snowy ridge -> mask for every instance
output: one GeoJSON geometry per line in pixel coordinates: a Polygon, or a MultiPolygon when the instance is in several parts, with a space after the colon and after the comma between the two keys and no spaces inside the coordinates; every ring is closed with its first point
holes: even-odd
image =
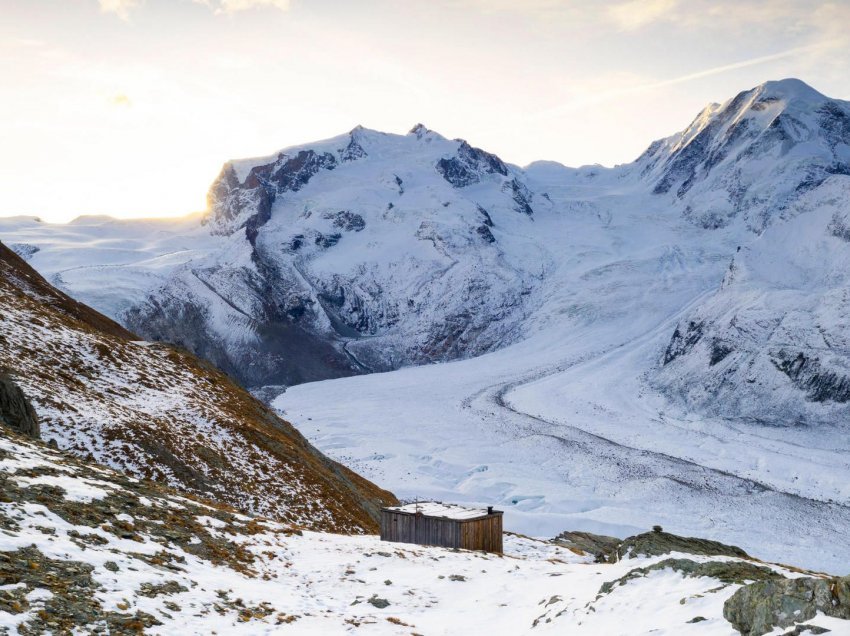
{"type": "Polygon", "coordinates": [[[38,412],[43,439],[52,440],[61,448],[140,478],[155,480],[248,511],[311,528],[355,532],[375,530],[378,506],[395,502],[394,497],[328,460],[314,449],[293,428],[212,367],[173,347],[141,341],[113,322],[58,292],[0,243],[0,367],[14,377],[38,412]]]}
{"type": "Polygon", "coordinates": [[[799,80],[789,79],[765,84],[739,94],[722,105],[713,104],[706,108],[685,131],[654,143],[637,161],[635,167],[644,179],[651,183],[655,194],[675,195],[675,202],[691,220],[707,228],[721,227],[739,217],[748,229],[760,233],[775,217],[786,218],[794,213],[792,206],[799,197],[819,186],[833,174],[850,175],[850,103],[827,98],[799,80]]]}

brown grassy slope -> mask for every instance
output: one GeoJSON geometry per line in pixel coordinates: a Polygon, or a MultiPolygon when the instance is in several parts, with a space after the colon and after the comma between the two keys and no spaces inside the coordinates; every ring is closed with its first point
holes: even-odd
{"type": "Polygon", "coordinates": [[[43,439],[55,439],[60,447],[141,478],[152,479],[249,512],[319,530],[347,532],[375,532],[378,507],[395,501],[395,497],[318,452],[300,433],[222,373],[188,353],[166,345],[139,342],[134,335],[112,321],[54,288],[13,252],[0,243],[0,368],[6,367],[33,402],[41,420],[43,439]]]}

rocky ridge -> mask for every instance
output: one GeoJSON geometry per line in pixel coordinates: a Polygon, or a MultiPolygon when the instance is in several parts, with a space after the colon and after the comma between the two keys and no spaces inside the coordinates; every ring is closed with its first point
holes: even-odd
{"type": "Polygon", "coordinates": [[[12,411],[24,416],[25,426],[10,420],[12,428],[34,432],[30,401],[38,414],[41,437],[79,456],[116,468],[128,475],[158,481],[234,507],[310,528],[350,532],[373,531],[377,526],[377,509],[395,498],[318,452],[293,428],[215,368],[172,346],[143,342],[122,327],[56,290],[9,249],[0,243],[0,365],[20,389],[4,379],[0,404],[4,421],[12,411]]]}

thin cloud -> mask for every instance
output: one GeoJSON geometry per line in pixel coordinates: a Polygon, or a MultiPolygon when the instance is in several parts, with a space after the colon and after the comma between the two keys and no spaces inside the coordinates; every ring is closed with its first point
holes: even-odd
{"type": "Polygon", "coordinates": [[[141,4],[141,0],[98,0],[99,2],[100,10],[105,13],[113,13],[123,20],[128,20],[130,11],[141,4]]]}
{"type": "Polygon", "coordinates": [[[831,43],[825,42],[812,45],[799,47],[768,55],[753,58],[733,63],[710,68],[664,80],[653,81],[594,93],[586,97],[579,98],[562,105],[537,113],[537,117],[549,117],[563,114],[578,109],[637,93],[667,87],[766,63],[815,51],[831,43]]]}
{"type": "Polygon", "coordinates": [[[607,12],[608,17],[622,30],[636,30],[660,20],[668,19],[678,4],[678,0],[631,0],[608,7],[607,12]]]}
{"type": "Polygon", "coordinates": [[[286,11],[290,8],[290,0],[194,0],[197,4],[202,4],[213,10],[215,14],[230,14],[257,8],[271,8],[286,11]]]}
{"type": "MultiPolygon", "coordinates": [[[[196,3],[206,6],[216,14],[230,14],[257,8],[271,8],[286,11],[290,9],[290,0],[192,0],[196,3]]],[[[130,12],[143,4],[144,0],[98,0],[101,11],[105,13],[113,13],[123,20],[129,20],[130,12]]]]}

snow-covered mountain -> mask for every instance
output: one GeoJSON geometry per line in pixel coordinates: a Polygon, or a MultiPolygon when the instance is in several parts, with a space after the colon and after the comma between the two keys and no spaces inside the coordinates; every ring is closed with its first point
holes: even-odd
{"type": "Polygon", "coordinates": [[[409,135],[389,135],[361,129],[327,141],[288,149],[270,157],[227,163],[211,189],[208,215],[172,223],[88,218],[60,227],[28,219],[0,220],[0,236],[59,286],[145,335],[185,345],[251,385],[289,385],[274,403],[318,448],[401,495],[503,505],[508,527],[543,536],[571,526],[622,536],[658,522],[680,533],[707,534],[810,567],[837,567],[850,561],[844,536],[850,524],[850,468],[846,447],[847,361],[845,311],[850,135],[850,104],[828,99],[795,79],[767,83],[705,110],[686,131],[655,143],[636,162],[610,169],[594,166],[573,169],[545,161],[520,169],[461,141],[450,141],[418,125],[409,135]],[[365,375],[369,371],[459,358],[456,362],[365,375]],[[292,384],[354,374],[361,377],[292,384]]]}
{"type": "Polygon", "coordinates": [[[528,308],[527,296],[548,269],[548,256],[527,236],[534,221],[534,207],[551,208],[546,198],[531,196],[521,171],[462,141],[450,141],[420,125],[406,135],[390,135],[360,128],[321,143],[286,149],[271,157],[227,163],[209,191],[209,214],[202,222],[211,234],[222,237],[216,250],[175,270],[162,286],[121,316],[128,326],[149,338],[180,343],[235,374],[249,385],[285,384],[473,355],[511,343],[528,308]]]}
{"type": "Polygon", "coordinates": [[[688,218],[707,228],[721,227],[737,219],[750,230],[761,233],[774,219],[787,219],[802,210],[794,204],[808,192],[815,190],[833,175],[850,175],[850,103],[827,98],[799,80],[789,79],[776,82],[767,82],[751,90],[745,91],[723,104],[712,104],[705,108],[684,131],[653,143],[634,165],[652,186],[654,194],[669,196],[688,218]]]}
{"type": "Polygon", "coordinates": [[[655,192],[674,192],[688,217],[711,228],[739,220],[760,237],[755,241],[741,240],[718,291],[683,318],[673,333],[656,380],[658,386],[694,410],[725,417],[780,425],[804,423],[826,425],[846,420],[850,398],[850,352],[846,320],[850,237],[850,103],[829,99],[796,79],[768,83],[740,94],[722,106],[710,105],[685,132],[657,143],[639,160],[644,176],[655,180],[655,192]]]}

